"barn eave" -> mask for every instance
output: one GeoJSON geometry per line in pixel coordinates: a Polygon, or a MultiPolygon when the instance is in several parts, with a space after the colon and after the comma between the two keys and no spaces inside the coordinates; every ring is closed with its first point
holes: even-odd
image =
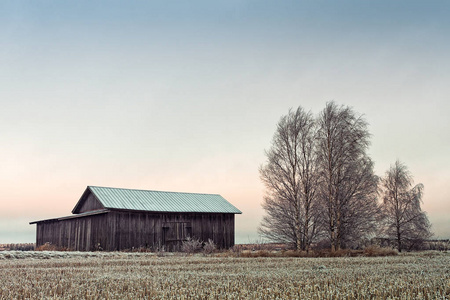
{"type": "Polygon", "coordinates": [[[29,222],[29,224],[33,224],[50,222],[59,221],[69,219],[80,218],[95,215],[103,214],[108,212],[111,210],[105,209],[100,209],[102,210],[91,211],[83,213],[66,216],[57,218],[53,218],[49,219],[41,220],[29,222]]]}

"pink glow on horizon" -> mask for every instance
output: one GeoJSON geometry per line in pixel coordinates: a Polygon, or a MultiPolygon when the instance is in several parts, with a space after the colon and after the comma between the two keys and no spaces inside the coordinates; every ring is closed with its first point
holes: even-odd
{"type": "Polygon", "coordinates": [[[156,1],[92,3],[87,1],[4,2],[0,11],[0,160],[0,242],[34,241],[35,228],[27,223],[34,220],[69,215],[87,185],[220,194],[244,213],[236,217],[236,242],[248,242],[258,240],[257,228],[264,213],[261,207],[264,189],[259,179],[258,167],[265,162],[264,150],[269,148],[279,118],[299,105],[317,115],[330,100],[351,107],[367,119],[372,137],[369,153],[375,164],[375,173],[381,176],[397,158],[407,165],[416,182],[425,185],[423,209],[427,212],[437,237],[450,238],[450,196],[449,192],[450,106],[450,38],[449,3],[415,3],[406,10],[398,9],[402,4],[384,0],[368,4],[363,1],[350,6],[330,1],[325,8],[313,1],[291,1],[281,5],[276,1],[231,1],[187,2],[178,6],[156,1]]]}

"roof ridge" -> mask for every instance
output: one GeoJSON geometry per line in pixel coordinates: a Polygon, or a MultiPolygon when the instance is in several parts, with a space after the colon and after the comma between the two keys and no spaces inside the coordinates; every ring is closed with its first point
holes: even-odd
{"type": "Polygon", "coordinates": [[[152,190],[138,189],[122,188],[112,187],[98,186],[94,186],[90,185],[87,187],[92,188],[98,188],[111,189],[122,190],[135,191],[154,192],[170,193],[177,194],[184,194],[203,195],[216,195],[221,196],[220,194],[212,193],[203,193],[185,192],[178,192],[170,191],[152,190]]]}

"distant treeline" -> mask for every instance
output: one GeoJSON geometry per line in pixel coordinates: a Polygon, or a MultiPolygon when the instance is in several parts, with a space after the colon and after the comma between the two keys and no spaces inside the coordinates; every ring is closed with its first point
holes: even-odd
{"type": "Polygon", "coordinates": [[[433,250],[446,251],[450,250],[450,239],[446,239],[444,240],[429,240],[425,242],[425,249],[423,250],[433,250]]]}
{"type": "MultiPolygon", "coordinates": [[[[435,239],[431,240],[408,240],[409,247],[404,250],[411,251],[431,250],[446,251],[450,250],[450,239],[435,239]]],[[[396,247],[396,239],[375,238],[369,243],[378,245],[382,247],[396,247]]]]}
{"type": "Polygon", "coordinates": [[[12,244],[0,244],[0,251],[13,251],[11,250],[20,251],[31,251],[35,250],[35,244],[33,243],[19,243],[15,244],[11,243],[12,244]]]}

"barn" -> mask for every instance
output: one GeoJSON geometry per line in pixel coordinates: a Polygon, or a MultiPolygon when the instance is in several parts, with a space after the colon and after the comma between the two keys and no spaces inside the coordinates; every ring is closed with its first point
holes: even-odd
{"type": "Polygon", "coordinates": [[[182,242],[189,237],[197,238],[203,241],[213,240],[218,248],[228,248],[234,246],[235,224],[235,214],[242,214],[239,210],[218,194],[204,194],[171,192],[88,186],[75,206],[70,216],[56,218],[30,222],[30,224],[36,224],[36,247],[49,243],[58,247],[79,251],[86,251],[103,250],[110,251],[135,249],[142,247],[155,250],[163,247],[169,251],[178,250],[182,242]]]}

